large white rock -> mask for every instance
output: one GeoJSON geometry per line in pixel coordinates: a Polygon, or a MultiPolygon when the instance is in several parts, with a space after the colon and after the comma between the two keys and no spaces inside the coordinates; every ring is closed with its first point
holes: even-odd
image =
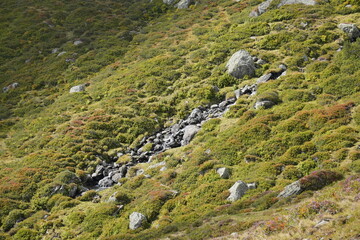
{"type": "Polygon", "coordinates": [[[181,141],[181,145],[183,146],[188,144],[199,130],[201,129],[195,125],[189,125],[185,127],[184,130],[183,140],[181,141]]]}
{"type": "Polygon", "coordinates": [[[229,189],[230,195],[227,199],[228,200],[232,202],[233,202],[239,199],[245,194],[248,189],[248,185],[244,182],[240,180],[239,180],[229,189]]]}
{"type": "Polygon", "coordinates": [[[146,221],[146,217],[142,214],[138,212],[134,212],[130,215],[129,220],[130,220],[129,224],[129,228],[133,230],[134,230],[142,226],[142,224],[146,221]]]}
{"type": "Polygon", "coordinates": [[[255,75],[255,65],[253,60],[250,54],[245,50],[240,50],[232,55],[227,64],[226,63],[227,72],[234,77],[240,79],[247,75],[251,77],[255,75]]]}

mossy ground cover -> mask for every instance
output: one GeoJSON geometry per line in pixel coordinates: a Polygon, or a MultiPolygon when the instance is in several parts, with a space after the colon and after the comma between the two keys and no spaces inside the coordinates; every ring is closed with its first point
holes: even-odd
{"type": "MultiPolygon", "coordinates": [[[[157,1],[150,3],[146,1],[94,1],[90,2],[34,1],[23,3],[8,0],[1,3],[1,69],[1,88],[17,81],[21,86],[0,95],[0,154],[1,238],[30,239],[60,237],[64,239],[155,239],[168,237],[172,239],[202,239],[226,236],[233,232],[252,239],[286,239],[312,235],[346,239],[357,236],[358,212],[350,212],[358,206],[358,181],[356,177],[346,177],[359,173],[359,115],[360,41],[350,42],[346,35],[337,28],[337,23],[348,22],[360,25],[359,5],[354,1],[333,1],[312,6],[291,5],[271,10],[257,18],[249,18],[248,13],[261,1],[204,1],[186,10],[176,10],[157,1]],[[138,165],[152,178],[138,176],[123,180],[122,184],[98,193],[91,192],[85,196],[74,198],[68,196],[72,189],[103,160],[108,161],[115,153],[134,146],[145,136],[172,124],[184,117],[195,107],[215,103],[232,96],[235,89],[255,82],[256,78],[267,72],[277,71],[280,63],[288,65],[287,75],[260,85],[255,96],[241,96],[224,117],[207,122],[190,145],[159,154],[153,161],[166,161],[167,170],[148,168],[149,164],[138,165]],[[347,179],[316,192],[308,191],[293,199],[278,200],[277,194],[288,184],[321,169],[326,169],[342,173],[347,179]],[[226,74],[225,65],[230,56],[239,49],[244,49],[267,62],[256,69],[256,77],[239,80],[226,74]],[[227,201],[228,189],[237,180],[257,183],[257,189],[251,190],[241,199],[231,204],[227,201]],[[128,217],[134,211],[143,212],[148,222],[141,228],[134,231],[128,229],[128,217]],[[269,109],[254,110],[255,101],[268,98],[278,104],[269,109]],[[334,231],[328,227],[311,230],[316,222],[329,215],[332,219],[328,226],[340,226],[334,231]],[[70,86],[90,82],[85,92],[69,94],[70,86]],[[228,167],[232,173],[229,179],[221,179],[215,170],[220,167],[228,167]],[[115,203],[107,201],[117,191],[115,203]],[[66,176],[75,175],[79,178],[68,181],[66,176]],[[354,5],[344,12],[344,4],[354,5]],[[83,41],[80,45],[73,45],[76,40],[83,41]],[[50,53],[57,47],[57,53],[50,53]]],[[[118,161],[127,161],[125,156],[118,161]]]]}

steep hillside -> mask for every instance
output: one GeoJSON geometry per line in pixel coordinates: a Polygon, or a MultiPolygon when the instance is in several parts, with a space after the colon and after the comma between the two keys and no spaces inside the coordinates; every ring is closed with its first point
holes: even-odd
{"type": "Polygon", "coordinates": [[[360,193],[360,30],[360,6],[357,0],[269,0],[264,2],[260,0],[180,1],[137,0],[121,1],[26,1],[4,0],[0,4],[0,85],[3,90],[0,94],[0,239],[360,239],[360,193]],[[102,179],[112,179],[106,185],[102,179]],[[174,143],[165,142],[174,137],[174,143]]]}

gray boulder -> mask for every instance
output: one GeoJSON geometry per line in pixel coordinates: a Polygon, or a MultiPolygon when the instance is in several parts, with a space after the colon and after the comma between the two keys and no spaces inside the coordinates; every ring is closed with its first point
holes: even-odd
{"type": "Polygon", "coordinates": [[[80,84],[82,85],[73,86],[70,90],[69,92],[72,93],[81,92],[85,91],[85,84],[80,84]]]}
{"type": "Polygon", "coordinates": [[[129,217],[130,222],[129,224],[129,228],[132,230],[134,230],[142,226],[142,224],[146,221],[146,217],[142,214],[138,212],[133,212],[129,217]]]}
{"type": "Polygon", "coordinates": [[[314,0],[282,0],[278,6],[279,7],[286,5],[297,4],[311,5],[315,5],[316,3],[316,1],[314,0]]]}
{"type": "Polygon", "coordinates": [[[302,191],[302,189],[299,181],[296,181],[286,186],[284,190],[276,197],[281,198],[283,198],[288,197],[294,195],[300,194],[302,191]]]}
{"type": "Polygon", "coordinates": [[[176,8],[181,9],[186,9],[194,2],[191,0],[180,0],[180,2],[178,2],[175,6],[176,8]]]}
{"type": "Polygon", "coordinates": [[[245,50],[240,50],[232,55],[227,64],[226,63],[227,72],[234,77],[240,79],[247,75],[251,77],[255,75],[255,65],[253,60],[250,54],[245,50]]]}
{"type": "Polygon", "coordinates": [[[182,147],[183,146],[188,144],[200,129],[200,128],[195,125],[189,125],[184,128],[184,133],[183,138],[181,142],[182,147]]]}
{"type": "Polygon", "coordinates": [[[102,187],[110,187],[115,183],[108,177],[106,177],[102,179],[98,182],[98,184],[101,188],[102,187]]]}
{"type": "Polygon", "coordinates": [[[275,105],[275,103],[271,101],[267,100],[260,100],[256,102],[254,106],[255,109],[265,108],[266,109],[270,108],[275,105]]]}
{"type": "Polygon", "coordinates": [[[339,28],[349,36],[349,37],[352,41],[356,40],[356,38],[360,37],[360,30],[358,28],[355,24],[346,24],[342,23],[338,25],[338,29],[339,28]]]}
{"type": "Polygon", "coordinates": [[[223,168],[219,168],[218,167],[217,172],[221,178],[226,179],[228,179],[230,176],[230,172],[228,168],[222,167],[223,168]]]}
{"type": "Polygon", "coordinates": [[[233,202],[239,199],[245,194],[248,189],[248,188],[247,184],[240,180],[239,180],[229,189],[230,195],[227,199],[228,200],[232,202],[233,202]]]}

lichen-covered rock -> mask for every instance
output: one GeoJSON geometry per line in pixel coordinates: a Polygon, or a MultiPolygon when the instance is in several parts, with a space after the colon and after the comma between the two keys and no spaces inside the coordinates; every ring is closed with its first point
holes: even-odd
{"type": "Polygon", "coordinates": [[[129,224],[129,228],[132,230],[134,230],[142,226],[145,221],[146,221],[146,217],[142,214],[138,212],[133,212],[129,217],[130,222],[129,224]]]}
{"type": "Polygon", "coordinates": [[[339,28],[347,34],[352,41],[355,41],[357,37],[358,39],[360,36],[360,31],[356,25],[354,24],[348,24],[342,23],[338,25],[338,29],[339,28]]]}
{"type": "Polygon", "coordinates": [[[251,77],[255,75],[255,65],[253,60],[250,54],[245,50],[240,50],[232,55],[227,64],[226,63],[227,72],[234,77],[240,79],[247,75],[251,77]]]}
{"type": "Polygon", "coordinates": [[[228,200],[232,202],[233,202],[239,199],[245,194],[248,189],[248,187],[246,183],[240,180],[239,180],[229,189],[230,195],[227,199],[228,200]]]}

